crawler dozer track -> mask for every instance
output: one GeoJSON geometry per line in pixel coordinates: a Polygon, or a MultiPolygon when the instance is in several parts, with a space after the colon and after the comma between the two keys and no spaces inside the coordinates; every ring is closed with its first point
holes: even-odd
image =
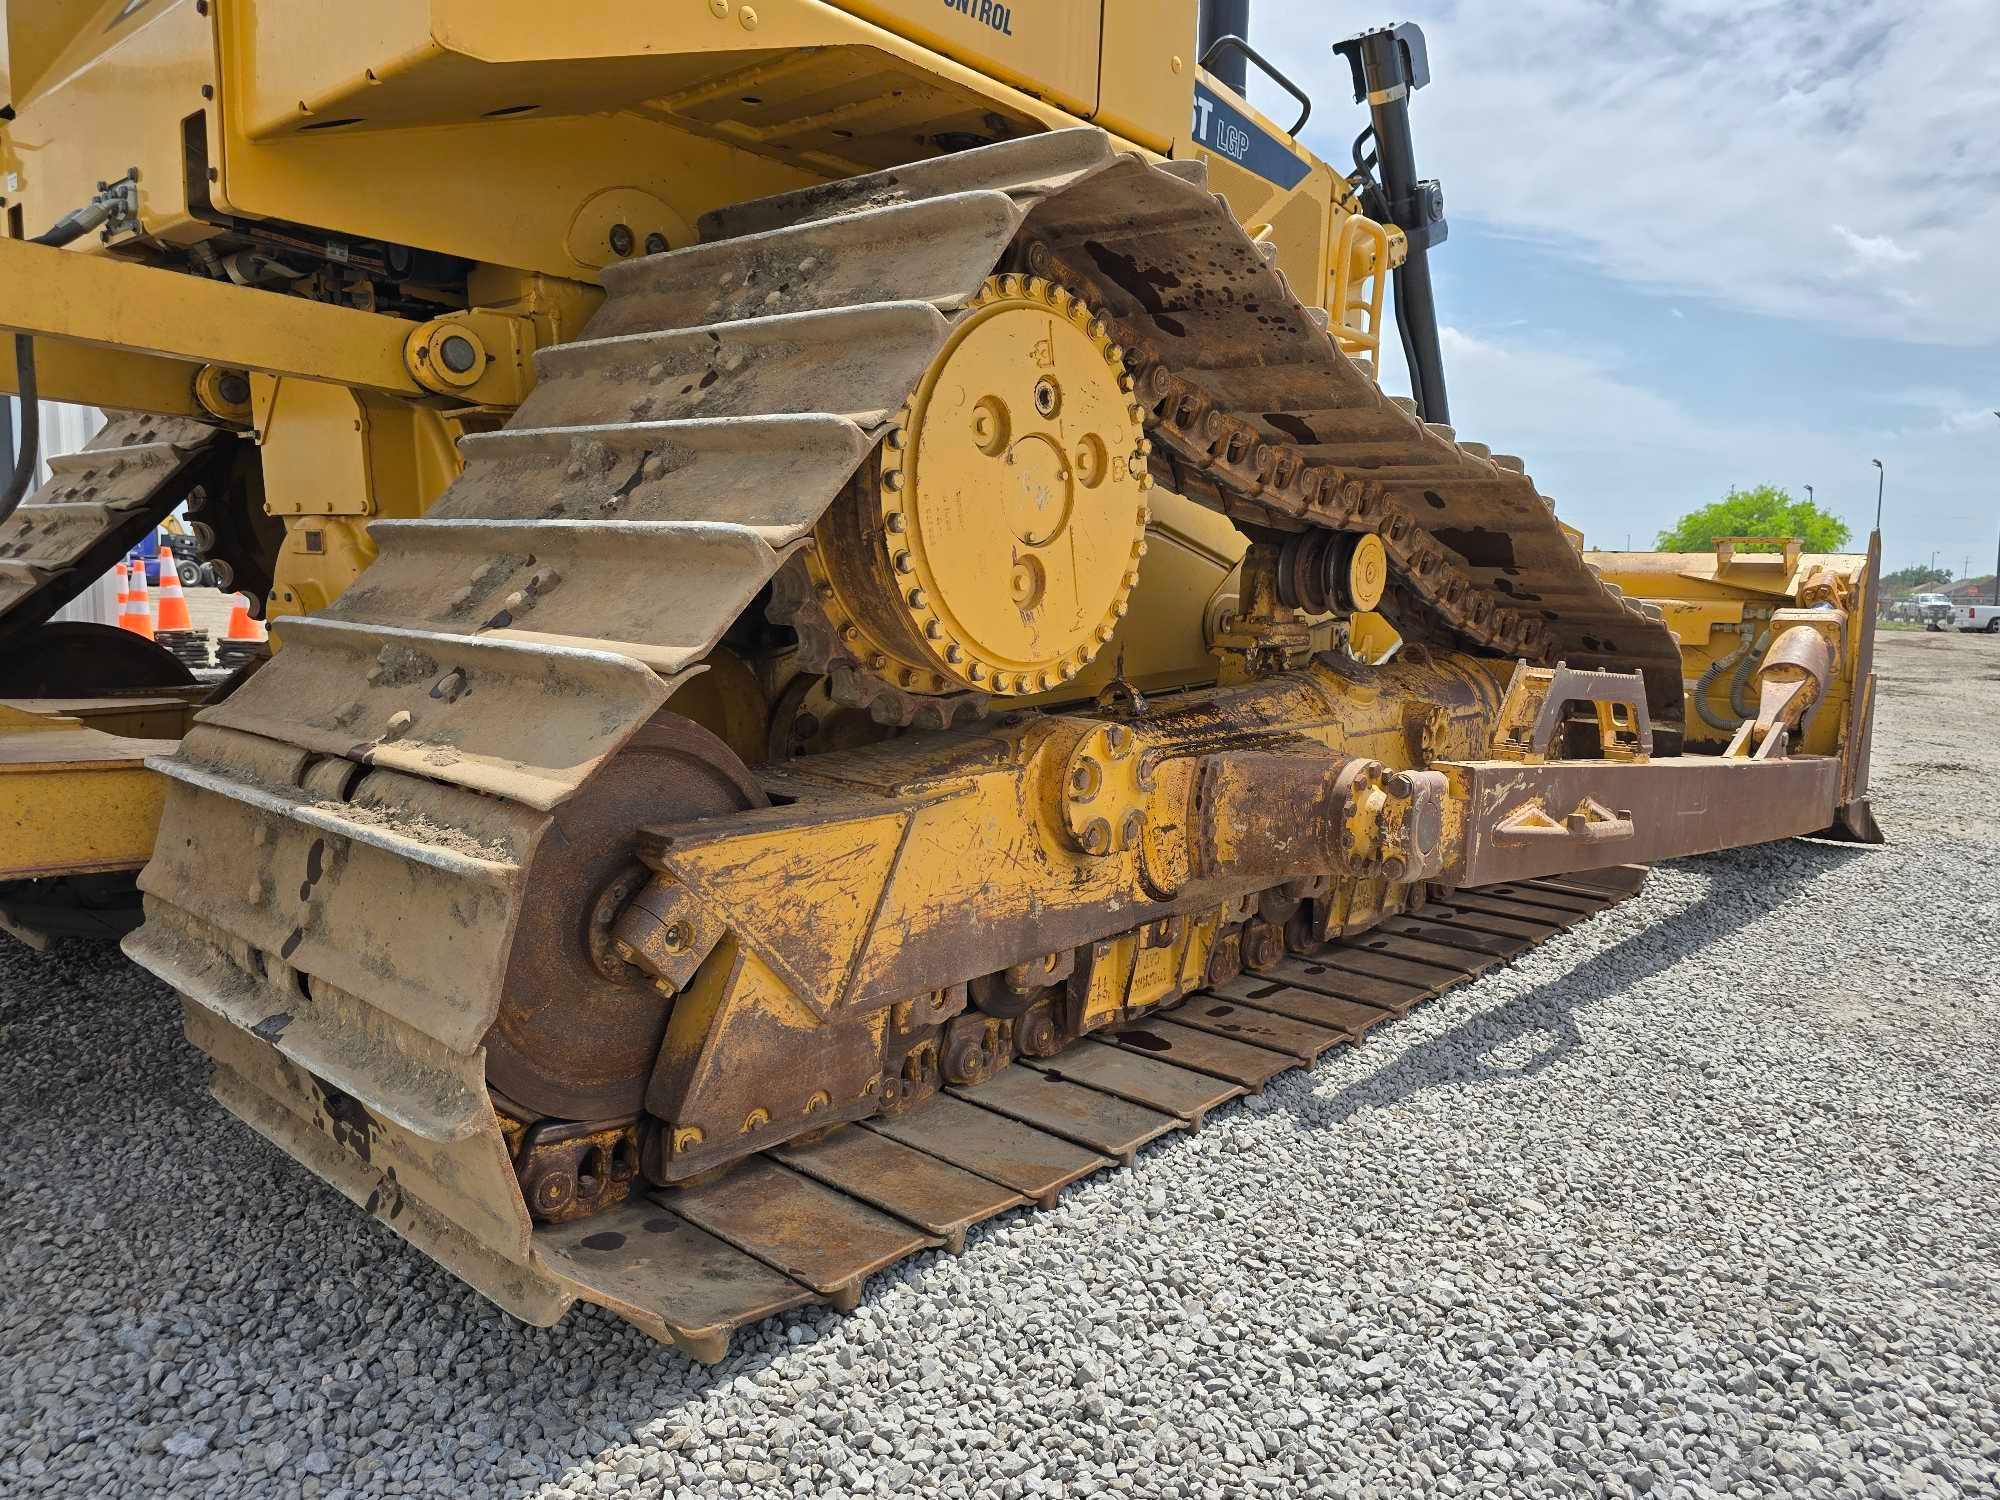
{"type": "MultiPolygon", "coordinates": [[[[1680,658],[1658,615],[1598,581],[1517,464],[1421,424],[1352,365],[1202,182],[1199,170],[1116,154],[1099,131],[1054,133],[731,209],[703,221],[704,244],[611,267],[606,302],[580,339],[538,355],[538,384],[506,429],[464,441],[465,472],[424,518],[376,523],[379,559],[328,611],[284,624],[274,662],[202,718],[162,770],[173,782],[154,859],[142,878],[148,919],[126,950],[186,996],[189,1034],[217,1060],[216,1091],[229,1107],[518,1316],[547,1323],[582,1295],[714,1358],[729,1327],[817,1296],[843,1299],[866,1273],[979,1218],[992,1193],[1045,1196],[974,1171],[965,1213],[909,1223],[870,1211],[861,1263],[783,1240],[836,1180],[897,1139],[896,1121],[743,1167],[723,1184],[554,1229],[533,1227],[488,1090],[490,1069],[546,997],[549,901],[600,821],[728,815],[761,795],[689,760],[657,718],[881,443],[958,316],[996,269],[1062,286],[1099,313],[1126,356],[1160,480],[1191,498],[1277,530],[1375,532],[1391,559],[1390,613],[1420,635],[1501,655],[1644,672],[1662,733],[1681,712],[1680,658]]],[[[1608,898],[1544,885],[1519,897],[1471,896],[1437,918],[1454,932],[1383,934],[1450,961],[1418,971],[1420,999],[1486,938],[1531,940],[1608,898]]],[[[1087,1044],[1103,1077],[1130,1072],[1149,1043],[1087,1044]]],[[[1230,1042],[1183,1010],[1166,1030],[1230,1042]]],[[[1356,951],[1341,972],[1366,976],[1393,960],[1356,951]]],[[[1267,995],[1237,996],[1266,1017],[1283,1013],[1267,995]]]]}
{"type": "Polygon", "coordinates": [[[228,434],[222,428],[184,418],[118,414],[80,451],[50,459],[51,476],[0,527],[0,648],[13,649],[26,632],[41,624],[118,561],[203,480],[215,478],[218,463],[227,459],[228,434]]]}

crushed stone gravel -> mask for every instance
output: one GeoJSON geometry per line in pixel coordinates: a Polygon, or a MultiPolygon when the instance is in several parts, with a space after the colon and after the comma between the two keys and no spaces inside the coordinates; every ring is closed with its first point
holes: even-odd
{"type": "Polygon", "coordinates": [[[704,1370],[591,1308],[549,1331],[518,1326],[222,1112],[165,990],[103,948],[73,941],[40,956],[0,939],[0,1494],[362,1497],[1162,1494],[1943,1497],[2000,1493],[2000,993],[2000,642],[1883,635],[1875,787],[1888,850],[1796,842],[1663,866],[1640,898],[1215,1118],[1040,1212],[975,1230],[963,1257],[928,1254],[874,1280],[856,1315],[813,1312],[748,1330],[724,1365],[704,1370]]]}

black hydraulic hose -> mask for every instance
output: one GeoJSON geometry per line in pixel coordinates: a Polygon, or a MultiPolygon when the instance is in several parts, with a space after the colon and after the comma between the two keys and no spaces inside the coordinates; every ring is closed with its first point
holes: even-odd
{"type": "MultiPolygon", "coordinates": [[[[31,335],[17,333],[14,337],[14,352],[20,413],[14,464],[4,496],[0,496],[0,525],[11,518],[31,488],[40,462],[39,402],[34,343],[31,335]]],[[[104,222],[113,213],[114,203],[102,194],[83,207],[68,212],[48,230],[29,242],[57,248],[69,244],[104,222]]]]}
{"type": "Polygon", "coordinates": [[[1743,695],[1752,675],[1760,663],[1771,638],[1770,626],[1766,626],[1731,678],[1729,694],[1732,707],[1741,718],[1755,718],[1758,707],[1753,703],[1745,703],[1743,695]]]}
{"type": "Polygon", "coordinates": [[[1745,641],[1729,654],[1717,658],[1700,676],[1691,695],[1697,712],[1706,724],[1719,731],[1732,732],[1737,726],[1737,722],[1725,718],[1714,710],[1709,701],[1708,694],[1716,680],[1725,672],[1731,669],[1751,651],[1751,642],[1745,641]]]}
{"type": "Polygon", "coordinates": [[[0,498],[0,524],[11,518],[31,487],[39,462],[39,403],[37,377],[32,337],[17,333],[14,338],[19,414],[19,429],[16,435],[15,461],[4,496],[0,498]]]}

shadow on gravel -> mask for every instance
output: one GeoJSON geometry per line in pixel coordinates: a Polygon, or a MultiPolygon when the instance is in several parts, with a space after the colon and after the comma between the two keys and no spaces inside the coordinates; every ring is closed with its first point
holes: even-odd
{"type": "Polygon", "coordinates": [[[1472,1015],[1456,1027],[1407,1050],[1394,1061],[1326,1100],[1309,1096],[1294,1111],[1305,1128],[1339,1127],[1361,1111],[1393,1104],[1434,1086],[1504,1082],[1535,1075],[1584,1048],[1577,1017],[1579,1011],[1660,973],[1781,906],[1796,889],[1868,853],[1857,846],[1794,839],[1784,860],[1745,861],[1743,850],[1677,861],[1679,868],[1710,875],[1710,887],[1695,904],[1603,951],[1561,980],[1488,1011],[1472,1015]],[[1487,1060],[1498,1050],[1536,1037],[1546,1040],[1524,1063],[1508,1066],[1487,1060]],[[1468,1051],[1478,1060],[1468,1066],[1460,1060],[1468,1051]]]}
{"type": "MultiPolygon", "coordinates": [[[[4,1417],[49,1439],[56,1464],[80,1444],[118,1442],[127,1462],[151,1464],[158,1492],[177,1496],[300,1493],[298,1479],[315,1476],[321,1495],[376,1493],[391,1474],[427,1493],[517,1499],[583,1471],[633,1440],[670,1452],[700,1444],[720,1416],[704,1400],[730,1383],[779,1409],[811,1393],[771,1370],[779,1356],[826,1335],[842,1321],[830,1310],[804,1311],[741,1334],[737,1353],[715,1368],[697,1366],[600,1310],[579,1305],[553,1330],[519,1326],[220,1110],[207,1094],[198,1055],[180,1038],[177,1005],[106,950],[75,948],[0,965],[0,1127],[25,1157],[15,1176],[25,1189],[0,1207],[0,1350],[43,1385],[80,1368],[89,1378],[47,1410],[4,1417]],[[207,1436],[240,1419],[290,1446],[278,1475],[160,1454],[144,1442],[190,1432],[207,1436]],[[54,1182],[79,1159],[109,1162],[99,1196],[53,1202],[35,1186],[54,1182]],[[243,1417],[252,1390],[279,1410],[243,1417]]],[[[1329,1100],[1305,1098],[1292,1107],[1301,1128],[1323,1128],[1443,1084],[1496,1082],[1536,1074],[1582,1048],[1578,1013],[1767,914],[1807,883],[1860,856],[1853,847],[1793,842],[1781,857],[1722,856],[1682,864],[1712,882],[1691,907],[1616,944],[1557,981],[1421,1042],[1329,1100]],[[1495,1048],[1541,1043],[1520,1066],[1494,1065],[1495,1048]]],[[[854,1361],[886,1362],[901,1351],[842,1348],[810,1378],[832,1398],[854,1361]]],[[[895,1272],[871,1280],[868,1302],[895,1296],[903,1281],[895,1272]]],[[[945,1257],[939,1250],[905,1264],[916,1275],[945,1257]]],[[[801,1421],[797,1441],[818,1442],[825,1434],[801,1421]]]]}

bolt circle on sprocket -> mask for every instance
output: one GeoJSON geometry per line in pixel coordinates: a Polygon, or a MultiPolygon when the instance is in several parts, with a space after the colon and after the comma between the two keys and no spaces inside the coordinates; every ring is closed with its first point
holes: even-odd
{"type": "Polygon", "coordinates": [[[1090,306],[1043,278],[1006,274],[987,279],[896,420],[882,448],[821,521],[805,561],[815,594],[849,657],[893,685],[919,695],[975,691],[1008,697],[1050,691],[1079,674],[1111,638],[1128,605],[1146,543],[1149,442],[1122,351],[1090,306]]]}

